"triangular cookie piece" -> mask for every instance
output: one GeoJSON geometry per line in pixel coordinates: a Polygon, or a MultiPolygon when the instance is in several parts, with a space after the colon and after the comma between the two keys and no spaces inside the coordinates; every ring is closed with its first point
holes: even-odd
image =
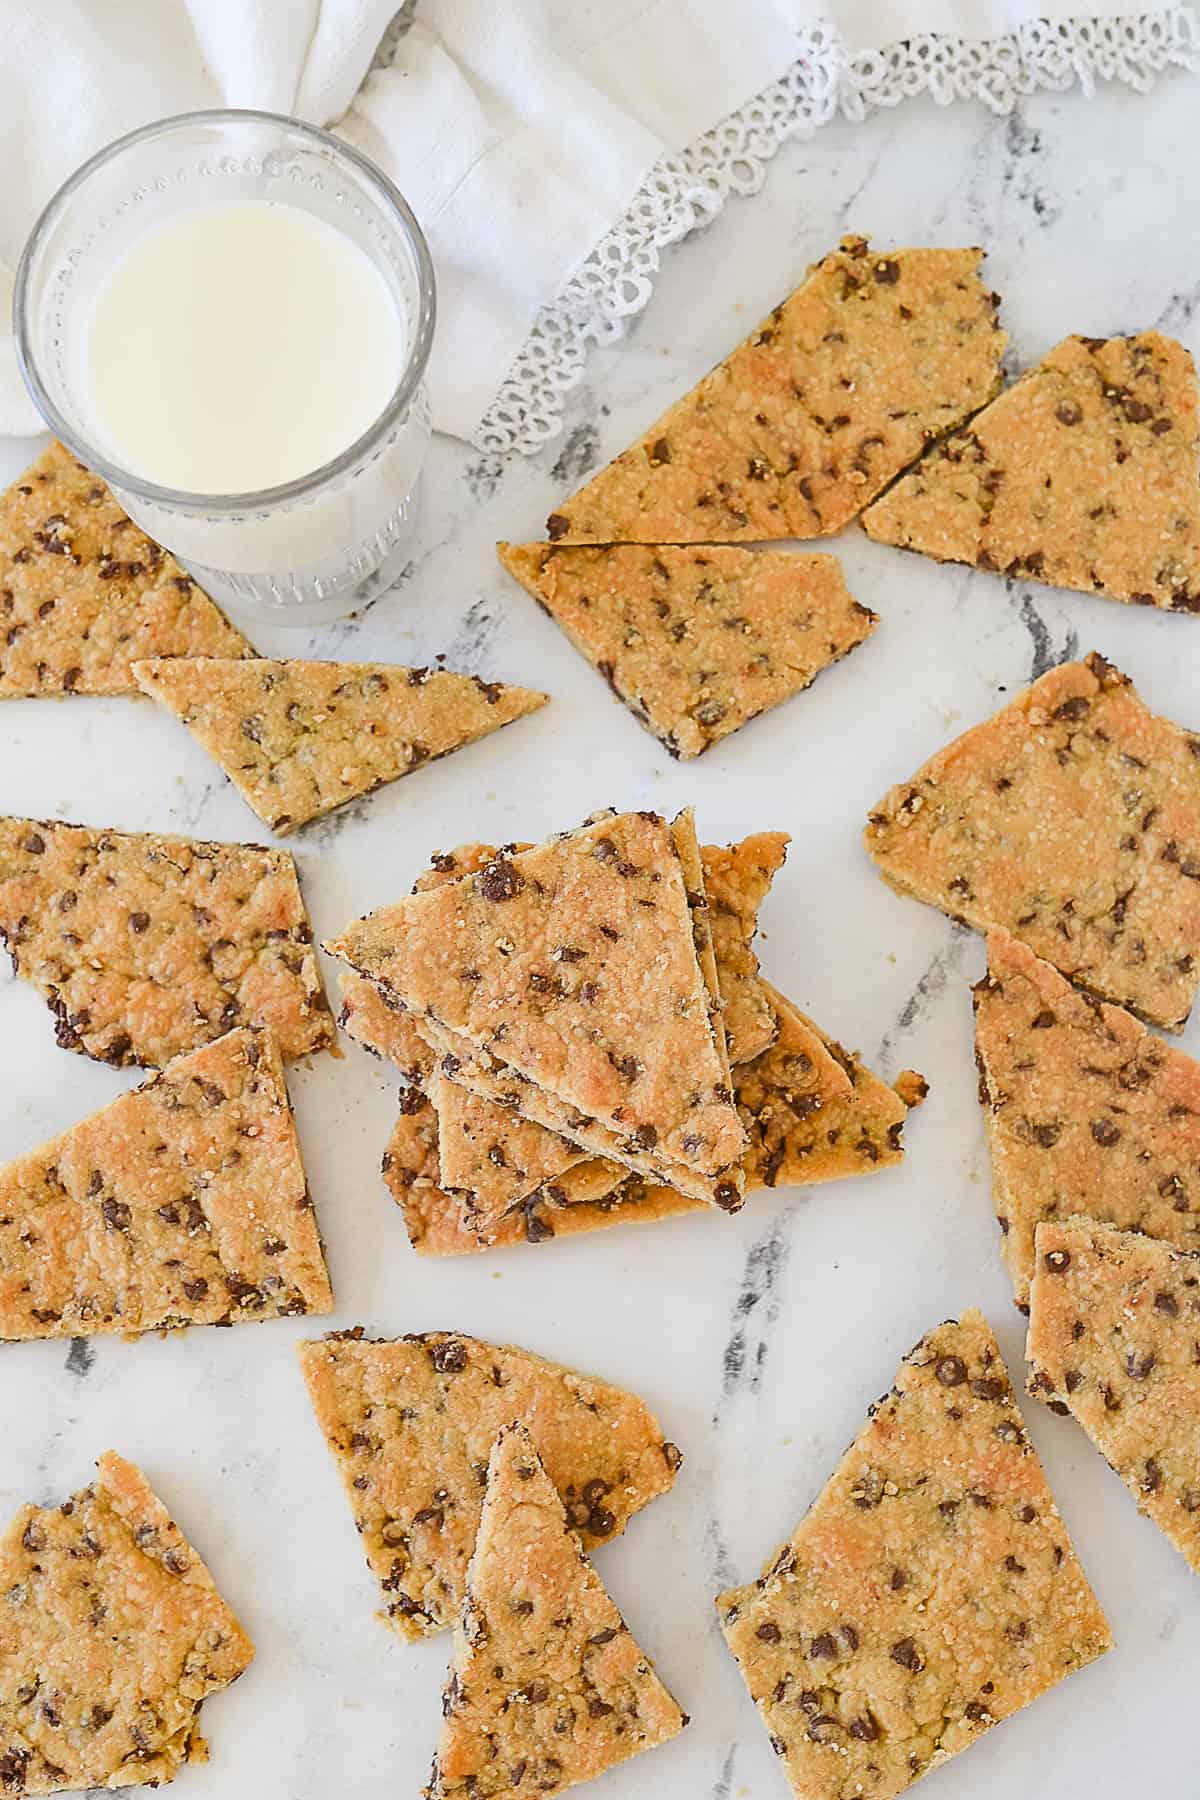
{"type": "Polygon", "coordinates": [[[753,948],[761,905],[786,857],[789,838],[786,833],[759,833],[727,847],[704,846],[701,852],[711,932],[722,1006],[722,1019],[731,1066],[749,1061],[769,1046],[778,1034],[778,1020],[759,975],[759,963],[753,948]]]}
{"type": "Polygon", "coordinates": [[[979,281],[980,249],[907,249],[879,255],[861,237],[850,237],[811,269],[803,284],[752,334],[631,446],[549,516],[546,531],[551,541],[669,543],[806,538],[835,532],[866,505],[929,443],[983,406],[997,392],[1006,337],[996,323],[997,298],[979,281]]]}
{"type": "Polygon", "coordinates": [[[1068,338],[962,429],[940,442],[864,514],[863,523],[871,538],[933,556],[1126,602],[1200,613],[1200,428],[1196,374],[1192,357],[1180,343],[1151,332],[1125,339],[1068,338]]]}
{"type": "Polygon", "coordinates": [[[523,1079],[602,1126],[633,1153],[645,1152],[701,1183],[717,1205],[740,1204],[735,1165],[745,1144],[709,1012],[709,1000],[695,949],[687,886],[670,829],[656,813],[610,816],[531,851],[496,858],[479,873],[379,910],[327,945],[329,952],[394,993],[405,1005],[484,1051],[497,1053],[523,1079]]]}
{"type": "Polygon", "coordinates": [[[681,1459],[644,1403],[626,1391],[546,1361],[529,1352],[447,1332],[432,1332],[395,1341],[367,1341],[359,1329],[300,1345],[300,1357],[312,1404],[342,1477],[370,1566],[385,1591],[387,1620],[403,1637],[416,1638],[451,1625],[463,1600],[466,1567],[475,1543],[489,1452],[498,1431],[515,1417],[526,1421],[574,1525],[589,1548],[622,1532],[630,1516],[672,1485],[681,1459]]]}
{"type": "Polygon", "coordinates": [[[1106,1621],[1081,1569],[1020,1416],[994,1336],[978,1311],[929,1332],[904,1360],[896,1379],[793,1534],[756,1581],[718,1596],[721,1625],[794,1792],[804,1800],[841,1800],[853,1793],[893,1796],[1113,1645],[1106,1621]]]}
{"type": "Polygon", "coordinates": [[[598,1158],[576,1165],[556,1181],[528,1194],[483,1237],[469,1220],[459,1196],[443,1189],[438,1152],[438,1119],[431,1102],[416,1088],[401,1089],[399,1114],[381,1161],[384,1182],[402,1212],[409,1238],[419,1256],[456,1256],[525,1244],[540,1244],[621,1225],[650,1224],[685,1213],[709,1210],[702,1201],[692,1200],[667,1185],[650,1184],[629,1173],[613,1188],[608,1166],[598,1158]]]}
{"type": "Polygon", "coordinates": [[[18,974],[38,989],[56,1017],[57,1043],[109,1064],[158,1067],[239,1025],[268,1026],[286,1060],[330,1046],[335,1035],[315,956],[311,931],[291,854],[248,844],[225,844],[16,818],[0,818],[0,933],[18,974]]]}
{"type": "Polygon", "coordinates": [[[516,1421],[500,1431],[490,1455],[482,1513],[443,1700],[444,1719],[425,1800],[506,1800],[527,1785],[537,1793],[557,1794],[678,1735],[688,1721],[657,1675],[585,1556],[528,1431],[516,1421]]]}
{"type": "Polygon", "coordinates": [[[820,672],[850,652],[872,632],[878,617],[850,596],[837,558],[711,546],[699,549],[665,545],[581,547],[499,544],[501,562],[552,617],[638,720],[676,757],[694,757],[750,720],[808,687],[820,672]]]}
{"type": "Polygon", "coordinates": [[[988,938],[988,975],[974,990],[980,1093],[992,1162],[994,1203],[1003,1234],[1002,1247],[1019,1305],[1026,1306],[1034,1270],[1034,1234],[1038,1223],[1078,1214],[1151,1235],[1186,1251],[1200,1248],[1200,1064],[1147,1031],[1126,1011],[1082,997],[1051,967],[1006,933],[994,932],[988,938]]]}
{"type": "Polygon", "coordinates": [[[202,1701],[234,1682],[252,1662],[255,1648],[214,1585],[211,1574],[137,1468],[109,1450],[98,1459],[96,1481],[56,1507],[24,1506],[0,1539],[0,1588],[7,1601],[0,1615],[0,1789],[14,1796],[168,1783],[185,1763],[207,1761],[208,1748],[198,1728],[202,1701]]]}
{"type": "Polygon", "coordinates": [[[889,884],[983,931],[1004,927],[1073,980],[1154,1023],[1175,1029],[1185,1022],[1200,979],[1200,736],[1151,713],[1122,673],[1094,652],[1084,662],[1064,664],[1042,677],[990,720],[961,736],[888,794],[870,815],[865,846],[889,884]]]}
{"type": "Polygon", "coordinates": [[[779,1024],[776,1040],[766,1051],[734,1071],[735,1092],[751,1144],[745,1160],[748,1188],[805,1185],[876,1172],[903,1160],[902,1134],[908,1111],[922,1102],[928,1090],[923,1076],[906,1070],[893,1087],[885,1083],[769,984],[762,984],[779,1024]]]}
{"type": "Polygon", "coordinates": [[[75,694],[137,694],[132,665],[139,658],[165,656],[254,657],[253,649],[177,562],[131,522],[106,486],[58,443],[54,443],[0,498],[0,699],[75,694]]]}
{"type": "Polygon", "coordinates": [[[133,669],[139,685],[191,730],[260,818],[277,834],[286,833],[542,707],[548,695],[449,671],[378,664],[255,660],[242,663],[208,658],[141,661],[133,669]]]}
{"type": "Polygon", "coordinates": [[[456,1194],[467,1224],[488,1242],[507,1213],[540,1190],[551,1205],[569,1203],[570,1198],[597,1198],[619,1186],[629,1172],[621,1166],[590,1157],[586,1151],[435,1073],[427,1088],[437,1116],[441,1184],[456,1194]]]}
{"type": "Polygon", "coordinates": [[[1038,1225],[1027,1356],[1031,1364],[1029,1391],[1078,1421],[1146,1513],[1200,1574],[1200,1255],[1183,1253],[1143,1236],[1077,1218],[1038,1225]]]}
{"type": "Polygon", "coordinates": [[[169,1065],[162,1074],[0,1170],[0,1340],[136,1332],[332,1311],[332,1297],[319,1233],[307,1188],[278,1052],[268,1034],[241,1029],[169,1065]]]}

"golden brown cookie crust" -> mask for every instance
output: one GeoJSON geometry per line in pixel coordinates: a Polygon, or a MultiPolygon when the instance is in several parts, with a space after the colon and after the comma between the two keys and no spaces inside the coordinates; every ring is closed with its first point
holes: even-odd
{"type": "Polygon", "coordinates": [[[287,1060],[331,1046],[335,1035],[315,956],[311,931],[291,854],[262,847],[96,829],[53,821],[0,818],[0,939],[7,945],[16,973],[37,988],[55,1015],[57,1043],[115,1066],[159,1067],[242,1024],[267,1027],[287,1060]]]}
{"type": "Polygon", "coordinates": [[[821,672],[856,648],[873,630],[878,617],[851,597],[836,557],[747,551],[727,546],[613,545],[590,547],[499,544],[499,560],[551,616],[632,713],[676,758],[691,759],[751,720],[809,686],[821,672]]]}
{"type": "Polygon", "coordinates": [[[174,658],[136,662],[133,673],[142,690],[176,716],[221,766],[249,805],[275,834],[285,834],[541,708],[548,695],[441,669],[330,662],[174,658]]]}
{"type": "Polygon", "coordinates": [[[498,1433],[490,1458],[477,1542],[469,1567],[462,1611],[455,1625],[454,1654],[443,1700],[443,1723],[426,1800],[502,1800],[529,1783],[538,1793],[557,1794],[676,1736],[687,1722],[585,1557],[529,1432],[515,1421],[498,1433]]]}
{"type": "Polygon", "coordinates": [[[1071,1413],[1134,1495],[1140,1510],[1156,1523],[1198,1574],[1200,1565],[1200,1255],[1181,1253],[1167,1245],[1081,1217],[1038,1224],[1028,1343],[1029,1392],[1062,1414],[1071,1413]]]}
{"type": "Polygon", "coordinates": [[[254,1656],[254,1647],[213,1583],[208,1570],[136,1467],[109,1451],[99,1458],[97,1480],[57,1507],[24,1506],[0,1541],[0,1582],[8,1602],[0,1611],[0,1786],[6,1794],[27,1795],[169,1782],[184,1763],[207,1759],[197,1720],[203,1699],[239,1678],[254,1656]]]}
{"type": "Polygon", "coordinates": [[[863,515],[864,528],[879,541],[1022,578],[1180,612],[1200,612],[1200,428],[1196,374],[1191,354],[1176,341],[1152,332],[1125,339],[1068,338],[968,424],[934,447],[863,515]]]}
{"type": "Polygon", "coordinates": [[[278,1051],[266,1033],[240,1029],[169,1065],[161,1075],[0,1170],[0,1340],[162,1330],[329,1312],[333,1303],[321,1240],[309,1197],[278,1051]]]}
{"type": "Polygon", "coordinates": [[[403,1637],[420,1638],[451,1624],[462,1602],[465,1576],[479,1524],[484,1475],[495,1434],[515,1417],[526,1422],[574,1524],[588,1547],[620,1534],[631,1515],[672,1485],[681,1458],[646,1406],[632,1394],[525,1352],[455,1333],[431,1332],[394,1341],[364,1339],[360,1329],[300,1345],[301,1364],[316,1416],[337,1463],[371,1569],[383,1586],[386,1621],[403,1637]]]}
{"type": "Polygon", "coordinates": [[[980,1096],[992,1160],[994,1201],[1003,1234],[1002,1247],[1018,1305],[1027,1306],[1034,1269],[1034,1234],[1039,1222],[1078,1214],[1147,1234],[1186,1250],[1200,1250],[1200,1064],[1150,1033],[1128,1012],[1083,997],[1054,969],[1005,932],[993,932],[988,939],[989,974],[974,990],[980,1096]]]}
{"type": "Polygon", "coordinates": [[[972,1311],[931,1331],[906,1358],[896,1379],[794,1533],[755,1582],[725,1592],[716,1600],[723,1630],[795,1794],[805,1800],[848,1800],[857,1793],[888,1800],[1113,1644],[1111,1634],[1078,1561],[1022,1422],[995,1339],[982,1316],[972,1311]]]}
{"type": "Polygon", "coordinates": [[[138,694],[131,664],[139,658],[161,656],[254,657],[254,650],[172,557],[135,527],[105,485],[56,442],[0,497],[0,699],[77,694],[138,694]]]}
{"type": "Polygon", "coordinates": [[[631,446],[549,516],[546,533],[553,543],[731,542],[820,536],[839,530],[938,437],[986,404],[1000,385],[1000,362],[1007,339],[996,323],[998,300],[979,280],[982,251],[917,248],[876,254],[862,237],[846,237],[767,320],[631,446]]]}
{"type": "Polygon", "coordinates": [[[1041,678],[995,716],[940,751],[909,781],[891,789],[871,815],[864,838],[869,853],[890,885],[984,931],[1002,926],[1074,981],[1152,1022],[1175,1030],[1185,1022],[1200,978],[1200,736],[1151,713],[1122,673],[1094,652],[1084,662],[1064,664],[1041,678]]]}

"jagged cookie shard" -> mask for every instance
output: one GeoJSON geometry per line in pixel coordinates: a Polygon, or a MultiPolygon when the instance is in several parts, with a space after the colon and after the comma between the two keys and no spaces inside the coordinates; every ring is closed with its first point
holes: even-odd
{"type": "Polygon", "coordinates": [[[140,686],[190,729],[258,815],[274,832],[283,834],[541,708],[548,695],[445,670],[357,663],[177,658],[138,662],[133,671],[140,686]]]}
{"type": "Polygon", "coordinates": [[[748,1188],[803,1185],[875,1172],[903,1160],[902,1132],[908,1111],[922,1102],[928,1090],[922,1076],[908,1070],[891,1088],[770,985],[761,984],[779,1022],[777,1039],[764,1053],[734,1070],[735,1092],[751,1144],[745,1160],[748,1188]]]}
{"type": "Polygon", "coordinates": [[[117,504],[109,489],[55,442],[0,498],[0,699],[75,694],[137,694],[131,663],[142,657],[171,656],[254,657],[253,649],[174,559],[140,531],[117,504]]]}
{"type": "Polygon", "coordinates": [[[727,847],[703,846],[701,852],[710,926],[722,1007],[722,1018],[731,1066],[746,1062],[770,1046],[778,1032],[778,1021],[759,974],[759,963],[752,946],[758,923],[758,914],[775,875],[783,865],[790,839],[786,833],[759,833],[727,847]]]}
{"type": "Polygon", "coordinates": [[[483,1050],[495,1049],[518,1075],[602,1126],[634,1153],[646,1152],[710,1188],[716,1205],[741,1204],[735,1166],[745,1143],[709,1014],[680,859],[667,824],[652,812],[611,816],[531,851],[497,857],[479,873],[403,900],[356,923],[327,946],[331,953],[396,995],[406,1006],[483,1050]]]}
{"type": "Polygon", "coordinates": [[[301,1362],[314,1410],[340,1471],[371,1568],[385,1591],[387,1623],[408,1639],[426,1635],[451,1624],[463,1599],[465,1571],[476,1539],[488,1453],[498,1431],[515,1417],[526,1421],[575,1526],[589,1547],[621,1533],[630,1516],[672,1485],[681,1457],[644,1404],[631,1394],[523,1351],[452,1333],[432,1332],[395,1341],[366,1341],[359,1330],[300,1345],[301,1362]]]}
{"type": "Polygon", "coordinates": [[[240,1029],[175,1062],[149,1084],[125,1095],[0,1171],[0,1339],[136,1332],[328,1312],[333,1302],[318,1229],[309,1198],[278,1052],[266,1033],[240,1029]]]}
{"type": "Polygon", "coordinates": [[[1031,1366],[1028,1390],[1061,1413],[1071,1413],[1136,1497],[1138,1505],[1200,1574],[1200,1257],[1084,1218],[1039,1223],[1036,1236],[1036,1271],[1032,1284],[1028,1356],[1031,1366]]]}
{"type": "Polygon", "coordinates": [[[856,1793],[887,1800],[1113,1644],[1108,1627],[1079,1564],[1021,1419],[996,1342],[982,1315],[972,1311],[931,1331],[906,1358],[895,1381],[794,1533],[756,1581],[717,1597],[721,1625],[794,1792],[804,1800],[843,1800],[856,1793]]]}
{"type": "Polygon", "coordinates": [[[996,323],[997,298],[979,281],[980,249],[905,249],[879,256],[860,238],[850,237],[811,269],[805,281],[759,328],[653,425],[639,440],[550,515],[546,530],[551,541],[682,543],[812,537],[838,531],[936,438],[976,411],[997,392],[1006,337],[996,323]]]}
{"type": "Polygon", "coordinates": [[[1084,662],[1061,665],[1040,679],[1003,710],[938,753],[908,782],[891,789],[870,817],[865,846],[889,884],[984,931],[1002,926],[1076,982],[1156,1023],[1174,1029],[1185,1022],[1200,978],[1200,736],[1151,713],[1121,672],[1094,652],[1084,662]]]}
{"type": "Polygon", "coordinates": [[[851,597],[836,558],[718,547],[615,545],[594,548],[502,543],[497,547],[504,566],[550,614],[633,714],[675,757],[694,757],[750,720],[809,686],[819,673],[860,644],[874,628],[878,617],[851,597]]]}
{"type": "Polygon", "coordinates": [[[0,933],[18,974],[38,989],[57,1018],[57,1043],[113,1065],[160,1066],[243,1023],[268,1027],[288,1060],[329,1046],[335,1035],[312,944],[312,935],[291,854],[255,846],[94,829],[52,821],[0,818],[0,933]]]}
{"type": "Polygon", "coordinates": [[[349,1036],[374,1055],[396,1064],[408,1082],[425,1085],[433,1073],[433,1052],[420,1034],[412,1017],[365,978],[349,970],[343,970],[339,977],[341,1001],[337,1024],[349,1036]]]}
{"type": "Polygon", "coordinates": [[[1039,1222],[1076,1213],[1160,1238],[1181,1249],[1200,1250],[1200,1064],[1145,1030],[1128,1012],[1081,996],[1054,969],[1005,932],[993,932],[988,939],[988,975],[974,990],[980,1092],[992,1161],[994,1202],[1003,1235],[1003,1251],[1019,1305],[1026,1306],[1034,1267],[1034,1234],[1039,1222]]]}
{"type": "Polygon", "coordinates": [[[556,1182],[529,1193],[483,1236],[469,1218],[460,1198],[441,1187],[437,1117],[432,1105],[416,1088],[401,1091],[399,1115],[382,1158],[382,1174],[389,1192],[401,1209],[412,1247],[422,1256],[455,1256],[524,1244],[540,1244],[621,1225],[649,1224],[684,1213],[708,1210],[702,1201],[690,1200],[671,1187],[647,1183],[632,1174],[613,1187],[607,1166],[597,1158],[575,1166],[556,1182]]]}
{"type": "Polygon", "coordinates": [[[185,1763],[208,1757],[197,1721],[203,1699],[231,1684],[250,1665],[255,1648],[218,1592],[206,1567],[136,1467],[108,1451],[99,1458],[96,1482],[56,1507],[23,1507],[0,1541],[0,1586],[6,1598],[0,1613],[0,1789],[17,1796],[168,1783],[185,1763]]]}
{"type": "Polygon", "coordinates": [[[864,528],[877,540],[934,556],[1127,602],[1200,613],[1200,431],[1196,375],[1192,357],[1179,343],[1152,332],[1127,339],[1068,338],[960,431],[937,444],[863,515],[864,528]]]}
{"type": "Polygon", "coordinates": [[[585,1557],[529,1432],[516,1422],[500,1431],[492,1450],[476,1546],[468,1570],[462,1612],[455,1625],[454,1654],[443,1701],[444,1717],[426,1800],[508,1800],[526,1786],[541,1794],[555,1795],[678,1735],[687,1722],[585,1557]]]}

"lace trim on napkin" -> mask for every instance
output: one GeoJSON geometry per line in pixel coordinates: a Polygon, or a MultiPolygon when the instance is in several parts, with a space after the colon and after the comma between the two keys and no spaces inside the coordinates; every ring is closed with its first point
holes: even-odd
{"type": "Polygon", "coordinates": [[[1200,29],[1191,6],[1171,5],[1160,11],[1058,23],[1032,22],[1007,35],[985,41],[926,35],[851,57],[834,29],[818,23],[799,32],[800,55],[782,78],[678,155],[665,159],[651,171],[627,211],[590,254],[556,301],[540,310],[528,339],[475,434],[474,443],[484,454],[531,453],[561,432],[564,397],[582,378],[587,350],[621,337],[627,320],[647,306],[663,249],[714,218],[730,194],[752,194],[762,186],[769,160],[789,138],[809,135],[840,112],[851,120],[925,92],[942,106],[958,99],[979,99],[998,114],[1009,112],[1019,97],[1041,90],[1062,91],[1076,83],[1090,96],[1098,80],[1119,80],[1143,92],[1171,65],[1200,71],[1200,29]]]}

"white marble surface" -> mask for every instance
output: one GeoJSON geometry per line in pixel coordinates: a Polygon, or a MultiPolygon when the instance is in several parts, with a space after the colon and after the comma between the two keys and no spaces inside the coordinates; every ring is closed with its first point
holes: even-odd
{"type": "MultiPolygon", "coordinates": [[[[450,664],[548,687],[555,701],[538,716],[303,835],[295,846],[318,935],[405,889],[431,850],[467,838],[538,837],[604,804],[695,807],[709,841],[782,826],[795,842],[765,913],[764,966],[774,982],[886,1072],[915,1064],[933,1084],[902,1168],[868,1180],[759,1198],[737,1218],[709,1217],[436,1265],[417,1261],[376,1170],[394,1112],[394,1081],[355,1048],[292,1075],[299,1129],[331,1261],[340,1325],[361,1321],[382,1334],[447,1325],[511,1340],[635,1387],[687,1453],[678,1485],[597,1558],[602,1574],[694,1722],[678,1742],[603,1779],[596,1799],[783,1800],[780,1772],[715,1627],[710,1594],[751,1574],[802,1511],[908,1346],[933,1322],[973,1303],[988,1311],[1018,1372],[1023,1333],[1001,1268],[975,1090],[968,983],[983,970],[980,941],[884,887],[859,847],[867,807],[937,746],[1066,653],[1102,648],[1166,715],[1200,724],[1200,625],[903,557],[849,532],[839,545],[854,590],[883,616],[874,639],[814,687],[690,766],[672,764],[492,560],[494,538],[535,536],[549,505],[721,354],[846,227],[892,242],[985,243],[1017,362],[1033,361],[1062,334],[1162,325],[1198,350],[1195,169],[1199,85],[1180,75],[1147,100],[1122,92],[1033,99],[1009,119],[916,102],[785,151],[765,189],[672,254],[652,306],[624,344],[595,357],[563,441],[536,461],[490,471],[460,445],[438,444],[429,469],[423,526],[407,582],[359,621],[318,634],[315,651],[450,664]]],[[[376,1595],[292,1360],[301,1320],[137,1342],[37,1343],[0,1350],[0,1516],[26,1497],[48,1502],[81,1485],[108,1444],[141,1462],[200,1547],[260,1646],[256,1664],[204,1713],[214,1762],[178,1778],[179,1800],[290,1800],[417,1793],[436,1734],[447,1639],[407,1648],[373,1620],[376,1595]]],[[[929,1779],[929,1800],[1196,1794],[1195,1672],[1200,1663],[1200,1586],[1071,1423],[1027,1406],[1032,1431],[1120,1647],[929,1779]]],[[[233,838],[262,832],[198,747],[147,702],[8,703],[0,713],[0,809],[233,838]]],[[[30,988],[0,982],[0,1156],[17,1153],[114,1096],[126,1078],[55,1049],[47,1013],[30,988]]]]}

